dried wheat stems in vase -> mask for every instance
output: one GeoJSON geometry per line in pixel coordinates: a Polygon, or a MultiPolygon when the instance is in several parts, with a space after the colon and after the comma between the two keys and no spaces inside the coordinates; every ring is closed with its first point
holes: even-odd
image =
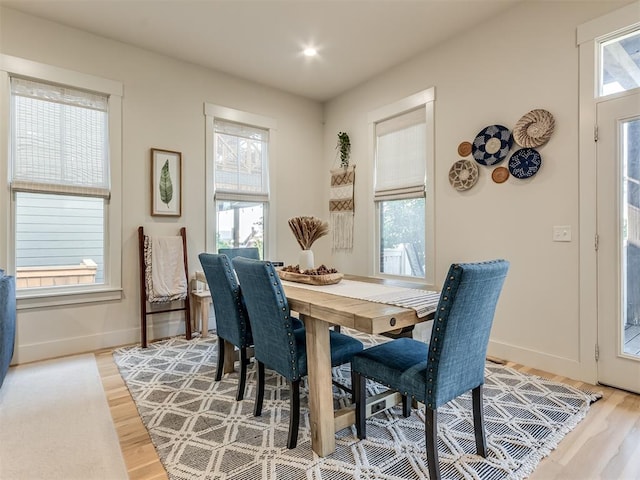
{"type": "Polygon", "coordinates": [[[311,216],[302,216],[300,217],[294,217],[288,220],[289,225],[297,241],[303,250],[309,250],[314,242],[321,237],[327,234],[329,230],[328,222],[324,222],[319,218],[311,216]]]}

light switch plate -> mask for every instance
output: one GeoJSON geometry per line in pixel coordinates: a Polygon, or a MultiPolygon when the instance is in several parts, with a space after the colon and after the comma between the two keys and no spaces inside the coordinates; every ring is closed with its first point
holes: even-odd
{"type": "Polygon", "coordinates": [[[553,241],[558,242],[570,242],[572,238],[571,226],[553,226],[553,241]]]}

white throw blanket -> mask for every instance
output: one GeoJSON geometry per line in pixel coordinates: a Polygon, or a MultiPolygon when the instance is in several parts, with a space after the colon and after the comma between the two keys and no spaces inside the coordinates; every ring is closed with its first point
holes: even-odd
{"type": "Polygon", "coordinates": [[[152,303],[163,303],[185,299],[187,294],[187,279],[185,273],[182,238],[178,236],[170,237],[145,237],[145,252],[147,295],[148,301],[152,303]]]}

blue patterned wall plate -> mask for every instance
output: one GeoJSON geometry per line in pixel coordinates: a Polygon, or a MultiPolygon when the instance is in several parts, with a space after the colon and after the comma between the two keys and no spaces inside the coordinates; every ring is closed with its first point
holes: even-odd
{"type": "Polygon", "coordinates": [[[513,138],[509,129],[501,125],[492,125],[481,130],[475,138],[472,147],[472,153],[474,158],[479,164],[489,166],[494,165],[502,161],[507,155],[513,144],[513,138]]]}
{"type": "Polygon", "coordinates": [[[509,160],[508,167],[512,176],[521,179],[529,178],[536,174],[541,166],[542,162],[541,156],[535,149],[529,148],[523,148],[516,151],[509,160]]]}

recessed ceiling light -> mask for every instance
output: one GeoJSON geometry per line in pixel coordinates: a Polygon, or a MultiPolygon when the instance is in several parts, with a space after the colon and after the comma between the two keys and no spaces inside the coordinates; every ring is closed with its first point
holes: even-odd
{"type": "Polygon", "coordinates": [[[307,48],[303,51],[304,55],[308,57],[312,57],[317,55],[317,50],[314,48],[310,47],[308,48],[307,48]]]}

